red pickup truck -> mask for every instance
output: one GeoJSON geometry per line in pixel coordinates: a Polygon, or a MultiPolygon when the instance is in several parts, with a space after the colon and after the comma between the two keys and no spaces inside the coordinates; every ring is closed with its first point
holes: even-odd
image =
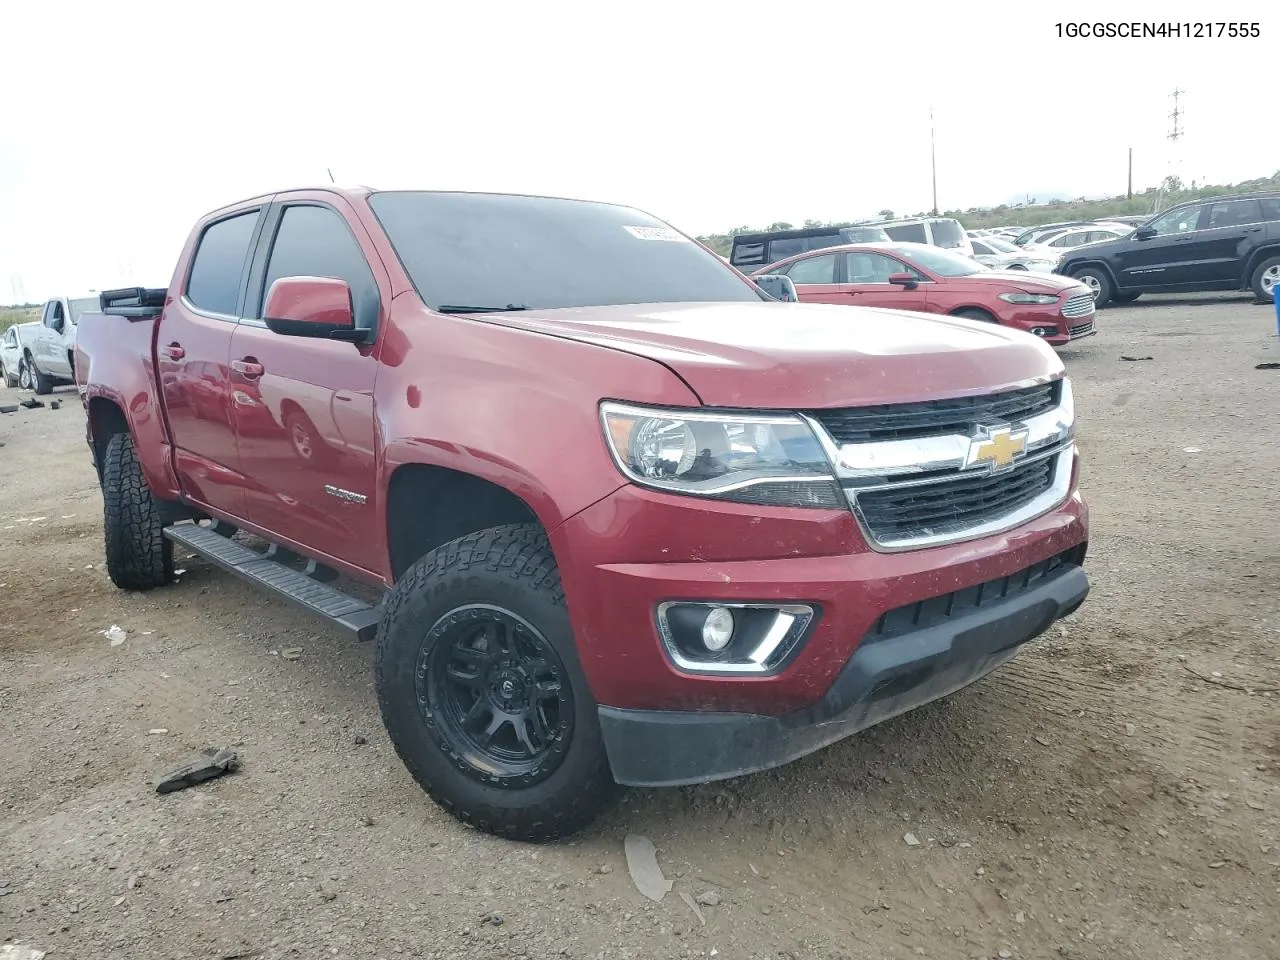
{"type": "Polygon", "coordinates": [[[498,835],[535,840],[567,836],[593,819],[624,786],[669,786],[727,778],[779,765],[978,680],[1085,600],[1088,510],[1078,491],[1073,389],[1052,349],[1029,334],[963,319],[780,300],[674,228],[628,206],[537,197],[447,192],[307,189],[254,198],[208,214],[193,229],[167,290],[104,293],[102,311],[81,321],[75,369],[87,413],[87,437],[103,490],[106,566],[117,586],[137,591],[170,583],[176,543],[365,639],[377,638],[376,687],[387,732],[409,770],[434,799],[460,819],[498,835]],[[374,605],[357,598],[360,581],[377,588],[374,605]]]}

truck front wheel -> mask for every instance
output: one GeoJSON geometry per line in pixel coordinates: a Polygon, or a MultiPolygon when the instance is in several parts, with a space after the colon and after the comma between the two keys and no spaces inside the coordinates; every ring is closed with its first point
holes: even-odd
{"type": "Polygon", "coordinates": [[[554,840],[576,833],[603,812],[620,792],[609,767],[593,700],[580,665],[557,568],[545,534],[533,524],[498,526],[459,538],[434,550],[409,568],[390,593],[380,627],[376,663],[376,684],[383,719],[395,749],[413,776],[434,800],[456,818],[488,833],[524,841],[554,840]]]}
{"type": "Polygon", "coordinates": [[[173,576],[172,542],[163,536],[162,507],[147,485],[129,433],[118,433],[111,438],[103,455],[102,472],[105,552],[107,571],[114,584],[122,589],[145,590],[169,584],[173,576]]]}
{"type": "Polygon", "coordinates": [[[26,362],[31,389],[38,395],[47,395],[53,392],[54,386],[54,381],[39,369],[32,356],[27,355],[26,362]]]}

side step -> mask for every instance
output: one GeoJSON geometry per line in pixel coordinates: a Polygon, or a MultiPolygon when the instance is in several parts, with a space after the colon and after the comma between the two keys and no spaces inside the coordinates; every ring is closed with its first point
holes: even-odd
{"type": "Polygon", "coordinates": [[[164,535],[169,539],[241,578],[264,587],[301,608],[325,619],[362,641],[374,639],[380,615],[378,610],[274,559],[277,555],[290,556],[287,551],[270,551],[268,555],[256,552],[214,529],[193,524],[181,524],[164,528],[164,535]]]}

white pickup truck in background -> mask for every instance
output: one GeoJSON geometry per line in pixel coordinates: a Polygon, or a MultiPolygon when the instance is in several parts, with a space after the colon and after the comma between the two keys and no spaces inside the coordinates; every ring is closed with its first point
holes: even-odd
{"type": "Polygon", "coordinates": [[[80,315],[100,309],[99,297],[95,295],[81,298],[56,297],[45,303],[39,325],[32,334],[24,334],[22,362],[33,390],[38,394],[49,394],[58,384],[70,384],[74,382],[73,360],[77,326],[80,315]]]}

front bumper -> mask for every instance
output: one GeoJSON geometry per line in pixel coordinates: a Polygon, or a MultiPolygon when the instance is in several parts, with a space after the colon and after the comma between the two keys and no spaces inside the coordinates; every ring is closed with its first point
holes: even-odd
{"type": "MultiPolygon", "coordinates": [[[[1022,645],[1038,636],[1056,620],[1071,613],[1085,601],[1090,585],[1078,560],[1083,560],[1083,547],[1028,569],[1026,583],[1019,586],[1019,577],[1004,578],[1004,589],[986,584],[995,599],[982,600],[982,589],[967,612],[939,617],[937,610],[927,626],[900,630],[888,636],[867,635],[824,695],[809,706],[778,717],[746,713],[636,710],[602,706],[598,713],[615,780],[630,786],[676,786],[743,775],[784,764],[883,721],[951,693],[979,679],[1013,657],[1022,645]]],[[[951,601],[948,610],[962,606],[961,601],[951,601]]]]}

